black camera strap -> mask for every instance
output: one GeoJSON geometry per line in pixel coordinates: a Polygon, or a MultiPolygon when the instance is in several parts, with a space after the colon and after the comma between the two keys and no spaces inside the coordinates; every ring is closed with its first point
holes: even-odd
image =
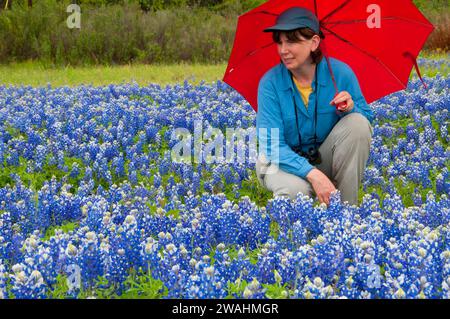
{"type": "MultiPolygon", "coordinates": [[[[315,87],[314,91],[315,95],[315,100],[314,121],[314,148],[318,147],[317,146],[317,114],[318,92],[318,75],[317,68],[318,70],[318,66],[316,63],[315,74],[315,87]]],[[[300,149],[302,145],[302,140],[300,131],[298,123],[298,114],[297,105],[295,99],[295,94],[292,95],[294,105],[296,121],[296,125],[298,133],[299,145],[300,149]]],[[[293,79],[293,75],[290,71],[291,79],[292,83],[295,88],[296,86],[293,79]]]]}

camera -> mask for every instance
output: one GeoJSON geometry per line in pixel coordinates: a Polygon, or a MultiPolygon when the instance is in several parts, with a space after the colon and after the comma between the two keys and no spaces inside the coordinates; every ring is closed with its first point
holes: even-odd
{"type": "Polygon", "coordinates": [[[300,145],[292,147],[291,147],[294,152],[300,156],[306,158],[311,165],[317,165],[321,164],[322,160],[321,159],[321,155],[318,149],[314,147],[310,147],[308,151],[306,152],[302,151],[302,149],[300,145]]]}

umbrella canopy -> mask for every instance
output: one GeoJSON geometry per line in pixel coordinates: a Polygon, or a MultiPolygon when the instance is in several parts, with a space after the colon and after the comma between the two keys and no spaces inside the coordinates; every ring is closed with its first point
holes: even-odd
{"type": "Polygon", "coordinates": [[[422,14],[410,0],[377,0],[375,5],[373,0],[271,0],[240,16],[238,22],[233,48],[223,80],[235,89],[257,110],[257,92],[259,81],[266,72],[281,61],[271,33],[263,33],[264,29],[274,25],[279,14],[288,9],[295,6],[303,7],[315,12],[320,22],[320,27],[326,38],[320,43],[325,56],[335,58],[349,65],[357,76],[362,91],[368,103],[372,102],[386,95],[406,88],[412,68],[419,53],[434,27],[422,14]]]}

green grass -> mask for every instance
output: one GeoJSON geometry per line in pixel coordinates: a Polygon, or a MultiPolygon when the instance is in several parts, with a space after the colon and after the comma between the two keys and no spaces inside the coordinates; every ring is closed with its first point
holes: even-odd
{"type": "Polygon", "coordinates": [[[45,241],[49,240],[49,239],[55,235],[56,230],[60,230],[64,233],[69,233],[67,232],[73,231],[78,228],[79,224],[78,222],[66,222],[61,225],[58,225],[52,226],[47,229],[46,230],[45,234],[42,240],[45,241]]]}
{"type": "MultiPolygon", "coordinates": [[[[194,84],[198,84],[203,80],[208,83],[222,79],[227,66],[226,62],[211,65],[205,64],[188,64],[184,63],[168,65],[151,65],[137,64],[109,66],[71,67],[73,66],[61,67],[55,67],[37,62],[30,61],[23,63],[14,63],[6,65],[0,65],[0,84],[13,85],[19,86],[20,85],[43,86],[50,84],[54,87],[61,86],[76,86],[82,84],[91,84],[95,86],[114,84],[127,83],[135,81],[140,85],[146,85],[152,83],[156,83],[162,85],[180,83],[186,80],[194,84]]],[[[447,57],[447,53],[442,52],[425,52],[420,55],[423,57],[439,59],[447,57]]],[[[448,75],[448,69],[438,70],[426,70],[422,70],[424,75],[435,76],[438,71],[448,75]]]]}
{"type": "Polygon", "coordinates": [[[0,84],[43,86],[50,84],[55,87],[60,86],[76,86],[82,84],[91,84],[95,86],[114,84],[127,83],[135,81],[140,85],[146,85],[152,83],[157,83],[162,85],[178,83],[188,80],[190,83],[197,84],[203,80],[208,83],[218,80],[222,78],[226,68],[226,63],[214,65],[188,64],[160,65],[132,65],[110,66],[76,67],[63,67],[57,68],[51,67],[35,62],[27,62],[25,63],[15,63],[7,65],[0,65],[0,84]]]}

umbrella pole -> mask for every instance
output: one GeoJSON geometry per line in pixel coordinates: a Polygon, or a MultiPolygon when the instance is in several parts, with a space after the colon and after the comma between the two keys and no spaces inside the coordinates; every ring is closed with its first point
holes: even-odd
{"type": "Polygon", "coordinates": [[[324,52],[324,56],[326,60],[328,68],[329,69],[333,84],[335,89],[335,93],[338,94],[338,89],[334,74],[333,69],[332,71],[331,63],[330,63],[328,54],[325,43],[323,41],[322,43],[322,48],[324,52]]]}
{"type": "MultiPolygon", "coordinates": [[[[323,51],[324,51],[324,55],[327,62],[328,68],[329,68],[332,79],[333,84],[335,89],[335,93],[338,94],[338,90],[334,75],[333,71],[332,70],[331,65],[329,61],[328,53],[326,51],[325,43],[322,41],[321,40],[323,51]]],[[[315,14],[318,20],[319,20],[318,14],[317,1],[318,0],[314,0],[314,6],[315,14]]]]}
{"type": "MultiPolygon", "coordinates": [[[[327,63],[335,90],[335,96],[339,93],[333,70],[332,70],[328,55],[325,44],[322,40],[321,42],[324,53],[325,58],[327,63]]],[[[314,6],[315,14],[318,20],[319,20],[318,13],[317,2],[318,1],[314,0],[314,6]]],[[[344,102],[342,103],[339,104],[345,104],[343,105],[347,104],[344,102]]],[[[337,104],[336,107],[338,106],[337,104]]]]}
{"type": "MultiPolygon", "coordinates": [[[[324,54],[328,67],[334,87],[335,91],[335,96],[337,96],[339,92],[335,78],[333,70],[330,63],[328,53],[326,49],[325,43],[322,43],[322,48],[324,52],[324,54]]],[[[345,107],[347,104],[347,102],[342,102],[336,105],[335,104],[337,114],[340,114],[338,108],[341,107],[345,107]]]]}

